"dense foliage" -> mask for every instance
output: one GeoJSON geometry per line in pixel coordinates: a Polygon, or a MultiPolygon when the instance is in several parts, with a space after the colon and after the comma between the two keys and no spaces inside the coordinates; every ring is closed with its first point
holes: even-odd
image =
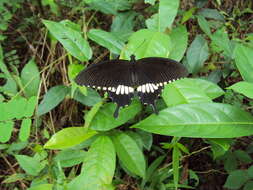
{"type": "Polygon", "coordinates": [[[0,190],[16,190],[20,189],[39,190],[102,190],[123,189],[158,190],[181,189],[234,189],[253,190],[253,145],[252,141],[253,127],[253,5],[252,0],[218,0],[214,1],[202,0],[144,0],[39,0],[35,1],[19,0],[0,0],[0,174],[0,190]],[[137,58],[150,57],[167,57],[180,62],[186,66],[190,74],[188,78],[182,79],[166,85],[158,101],[159,115],[154,115],[150,106],[142,106],[137,98],[130,105],[120,110],[119,118],[114,119],[113,115],[116,105],[109,101],[106,96],[92,89],[77,85],[74,80],[78,73],[89,64],[114,58],[129,59],[131,54],[135,54],[137,58]]]}

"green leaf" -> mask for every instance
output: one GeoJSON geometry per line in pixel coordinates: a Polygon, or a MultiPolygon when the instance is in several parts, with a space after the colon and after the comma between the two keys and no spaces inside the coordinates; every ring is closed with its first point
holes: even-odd
{"type": "Polygon", "coordinates": [[[148,3],[152,5],[154,5],[156,1],[157,0],[145,0],[143,1],[147,4],[148,3]]]}
{"type": "Polygon", "coordinates": [[[37,104],[37,96],[34,96],[30,97],[27,101],[26,108],[25,106],[25,111],[23,115],[26,117],[32,117],[36,106],[37,104]]]}
{"type": "Polygon", "coordinates": [[[27,189],[28,190],[52,190],[53,189],[53,185],[51,184],[38,184],[40,185],[33,186],[27,189]]]}
{"type": "Polygon", "coordinates": [[[121,50],[122,48],[123,50],[124,43],[120,40],[112,33],[108,32],[98,29],[90,29],[88,33],[88,37],[95,42],[104,47],[105,47],[110,50],[110,52],[117,54],[120,54],[121,50]]]}
{"type": "Polygon", "coordinates": [[[163,32],[167,27],[170,28],[177,14],[177,12],[179,5],[179,0],[170,1],[166,0],[160,0],[159,3],[159,7],[158,14],[153,15],[153,17],[147,20],[146,19],[146,24],[149,29],[155,29],[160,32],[163,32]]]}
{"type": "Polygon", "coordinates": [[[82,163],[84,159],[87,154],[85,151],[81,150],[71,150],[67,149],[58,153],[54,159],[56,162],[60,162],[61,167],[71,167],[78,164],[82,163]]]}
{"type": "Polygon", "coordinates": [[[137,130],[136,132],[140,135],[141,139],[142,139],[143,145],[147,150],[150,150],[153,143],[153,138],[152,134],[141,130],[137,130]]]}
{"type": "Polygon", "coordinates": [[[148,168],[146,174],[146,175],[142,182],[142,186],[144,186],[146,182],[147,182],[151,181],[152,183],[152,176],[155,175],[155,171],[160,165],[163,161],[165,157],[166,156],[160,156],[154,160],[148,168]]]}
{"type": "Polygon", "coordinates": [[[238,82],[235,84],[227,88],[227,89],[231,89],[239,93],[243,94],[243,95],[248,97],[252,99],[253,99],[253,83],[250,83],[245,81],[241,81],[239,82],[238,82]]]}
{"type": "Polygon", "coordinates": [[[121,52],[121,56],[119,56],[123,59],[128,59],[132,54],[136,55],[137,59],[145,57],[168,57],[172,46],[171,41],[169,36],[163,33],[147,29],[141,29],[131,35],[129,39],[128,43],[124,50],[121,52]]]}
{"type": "Polygon", "coordinates": [[[79,144],[84,141],[90,138],[95,135],[96,135],[97,132],[92,130],[89,130],[83,127],[68,127],[70,128],[65,128],[59,131],[53,135],[50,139],[44,146],[44,148],[53,149],[64,149],[79,144]]]}
{"type": "Polygon", "coordinates": [[[24,93],[26,97],[37,96],[40,83],[40,74],[37,66],[34,60],[35,59],[31,59],[25,66],[22,70],[21,73],[21,81],[24,89],[24,93]]]}
{"type": "Polygon", "coordinates": [[[203,67],[204,63],[207,59],[209,55],[208,50],[208,46],[207,42],[201,35],[197,35],[192,43],[188,49],[186,57],[187,61],[187,67],[189,72],[192,73],[196,73],[203,67]]]}
{"type": "Polygon", "coordinates": [[[21,141],[25,141],[29,138],[30,134],[31,123],[31,119],[23,119],[21,125],[19,133],[19,138],[21,141]]]}
{"type": "Polygon", "coordinates": [[[252,190],[253,188],[253,181],[252,180],[247,182],[246,183],[244,186],[243,190],[252,190]]]}
{"type": "Polygon", "coordinates": [[[93,106],[89,112],[85,115],[85,126],[87,129],[90,125],[90,124],[97,113],[102,105],[103,105],[103,101],[101,101],[99,102],[93,106]]]}
{"type": "Polygon", "coordinates": [[[33,176],[37,176],[41,170],[45,167],[47,163],[45,162],[41,162],[35,158],[24,155],[15,155],[15,157],[17,160],[20,166],[23,170],[25,170],[26,173],[33,176]]]}
{"type": "Polygon", "coordinates": [[[90,128],[94,130],[105,131],[115,128],[125,123],[131,119],[135,117],[136,114],[140,112],[141,108],[141,105],[139,101],[133,101],[129,106],[120,109],[118,118],[114,119],[113,114],[116,108],[116,105],[113,103],[108,103],[106,104],[102,107],[99,110],[93,118],[92,122],[90,124],[90,128]]]}
{"type": "Polygon", "coordinates": [[[87,41],[83,37],[81,33],[69,27],[63,23],[60,23],[47,20],[43,20],[44,25],[47,27],[50,32],[63,46],[70,54],[81,61],[86,61],[90,59],[92,55],[92,51],[87,41]]]}
{"type": "Polygon", "coordinates": [[[0,122],[0,141],[1,143],[5,143],[11,138],[11,134],[14,126],[14,122],[12,121],[2,121],[4,122],[0,122]]]}
{"type": "Polygon", "coordinates": [[[236,150],[235,152],[234,150],[234,154],[239,161],[243,163],[248,164],[252,162],[253,161],[249,154],[245,151],[240,150],[236,150]]]}
{"type": "Polygon", "coordinates": [[[240,74],[241,74],[243,79],[248,82],[252,82],[253,84],[253,77],[252,73],[253,67],[253,48],[248,47],[241,44],[237,44],[235,48],[235,61],[236,65],[239,70],[240,74]]]}
{"type": "Polygon", "coordinates": [[[229,39],[228,35],[225,29],[226,28],[222,28],[220,29],[215,32],[210,36],[212,41],[212,45],[215,45],[217,50],[219,51],[223,51],[223,52],[226,57],[232,57],[232,50],[231,43],[229,39]]]}
{"type": "Polygon", "coordinates": [[[114,146],[111,140],[108,136],[99,136],[92,144],[84,160],[84,166],[82,169],[82,173],[76,178],[69,183],[68,188],[69,189],[77,189],[98,190],[105,189],[107,188],[103,188],[106,184],[107,185],[111,184],[115,169],[116,161],[116,156],[114,146]]]}
{"type": "Polygon", "coordinates": [[[44,96],[42,101],[41,102],[38,107],[38,116],[40,116],[46,113],[47,113],[57,106],[65,97],[69,92],[69,87],[61,85],[60,85],[50,88],[49,90],[44,96]]]}
{"type": "Polygon", "coordinates": [[[167,106],[171,106],[188,103],[209,102],[211,102],[211,100],[220,96],[224,93],[222,89],[220,87],[213,83],[205,80],[199,79],[189,79],[188,78],[184,79],[178,80],[165,86],[162,96],[167,106]]]}
{"type": "Polygon", "coordinates": [[[235,170],[236,170],[238,165],[237,162],[236,157],[230,152],[229,152],[227,157],[226,155],[226,159],[224,163],[224,169],[229,173],[230,173],[235,170]]]}
{"type": "Polygon", "coordinates": [[[173,176],[174,186],[176,190],[178,189],[179,175],[179,166],[180,152],[179,148],[175,145],[173,148],[172,155],[172,162],[173,176]]]}
{"type": "Polygon", "coordinates": [[[181,24],[185,23],[187,21],[192,18],[194,13],[196,12],[197,8],[198,7],[193,7],[183,13],[182,19],[181,20],[181,24]]]}
{"type": "Polygon", "coordinates": [[[145,175],[145,159],[143,154],[135,141],[129,136],[125,133],[121,132],[117,131],[119,132],[115,132],[113,136],[113,141],[117,154],[117,155],[122,162],[125,167],[131,172],[141,177],[144,177],[145,175]]]}
{"type": "Polygon", "coordinates": [[[84,105],[88,106],[92,106],[96,104],[97,103],[102,101],[102,99],[98,93],[98,92],[90,88],[87,88],[87,96],[86,96],[78,90],[75,91],[73,99],[74,99],[79,102],[83,104],[84,105]]]}
{"type": "Polygon", "coordinates": [[[137,15],[137,13],[133,11],[129,11],[127,12],[117,13],[117,16],[116,14],[114,18],[113,16],[113,21],[111,27],[111,33],[112,33],[118,37],[121,41],[125,42],[133,32],[134,23],[134,19],[137,15]]]}
{"type": "Polygon", "coordinates": [[[200,15],[198,16],[197,17],[198,23],[203,32],[204,32],[210,37],[211,36],[211,32],[210,27],[208,21],[205,19],[206,18],[200,15]]]}
{"type": "Polygon", "coordinates": [[[136,124],[131,127],[135,128],[139,128],[146,131],[158,134],[181,137],[213,138],[229,138],[252,135],[253,133],[253,117],[248,113],[236,107],[230,105],[218,103],[199,103],[197,104],[185,104],[165,109],[160,111],[158,115],[153,114],[145,119],[136,124]]]}
{"type": "Polygon", "coordinates": [[[16,94],[17,92],[17,87],[16,83],[4,62],[3,50],[1,44],[0,45],[0,69],[4,74],[2,77],[0,74],[1,78],[5,78],[7,80],[4,86],[0,86],[0,92],[4,92],[6,94],[12,95],[12,96],[16,94]]]}
{"type": "Polygon", "coordinates": [[[253,178],[253,165],[251,165],[248,169],[247,171],[250,178],[253,178]]]}
{"type": "Polygon", "coordinates": [[[172,60],[180,61],[183,57],[187,47],[188,37],[188,33],[186,27],[183,25],[181,25],[176,28],[174,28],[170,34],[170,36],[172,44],[172,49],[169,55],[169,58],[174,59],[172,60]]]}
{"type": "Polygon", "coordinates": [[[243,185],[248,179],[249,178],[247,174],[246,170],[236,170],[231,172],[226,180],[226,181],[224,185],[225,188],[234,189],[238,189],[242,187],[243,185]]]}
{"type": "Polygon", "coordinates": [[[23,180],[27,177],[25,176],[27,175],[19,173],[15,173],[9,176],[4,180],[3,179],[2,183],[12,183],[23,180]]]}
{"type": "Polygon", "coordinates": [[[208,139],[207,142],[211,144],[211,149],[213,153],[213,158],[215,159],[225,154],[228,150],[229,149],[232,142],[231,143],[231,139],[224,139],[220,138],[222,139],[208,139]]]}
{"type": "Polygon", "coordinates": [[[131,9],[133,1],[119,0],[109,0],[111,1],[105,0],[86,0],[85,3],[87,3],[91,9],[97,10],[102,12],[106,14],[110,14],[117,15],[118,11],[118,10],[122,11],[131,9]]]}
{"type": "Polygon", "coordinates": [[[216,9],[202,8],[204,9],[201,9],[198,13],[198,14],[203,16],[204,17],[213,19],[221,21],[225,21],[224,16],[216,9]]]}

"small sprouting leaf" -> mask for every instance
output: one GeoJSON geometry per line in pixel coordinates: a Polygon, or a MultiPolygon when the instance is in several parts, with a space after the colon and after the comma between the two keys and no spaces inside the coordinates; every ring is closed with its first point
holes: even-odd
{"type": "Polygon", "coordinates": [[[107,48],[108,49],[113,53],[118,54],[120,54],[121,50],[123,49],[124,43],[119,39],[112,33],[108,32],[98,29],[91,29],[88,33],[88,37],[92,40],[99,44],[100,45],[107,48]]]}
{"type": "Polygon", "coordinates": [[[21,75],[21,81],[24,89],[24,93],[26,97],[37,96],[38,91],[40,83],[40,74],[37,66],[34,60],[35,59],[31,59],[25,66],[22,70],[21,75]]]}
{"type": "Polygon", "coordinates": [[[64,149],[79,144],[84,141],[90,138],[96,134],[97,134],[97,132],[89,129],[89,130],[83,127],[68,127],[70,128],[65,128],[59,131],[53,135],[50,139],[44,146],[44,148],[53,149],[64,149]]]}
{"type": "Polygon", "coordinates": [[[145,160],[144,156],[136,142],[130,136],[125,133],[121,132],[115,132],[113,136],[113,142],[116,149],[117,155],[122,162],[125,167],[131,172],[139,176],[144,177],[145,175],[145,160]]]}
{"type": "Polygon", "coordinates": [[[38,116],[40,116],[50,111],[58,105],[65,97],[69,92],[69,87],[61,85],[57,86],[55,86],[50,89],[49,90],[44,96],[42,101],[41,102],[38,107],[38,116]]]}
{"type": "Polygon", "coordinates": [[[209,55],[208,50],[208,46],[207,42],[201,35],[197,35],[192,43],[188,49],[186,57],[187,59],[186,65],[190,73],[196,73],[200,70],[204,63],[207,59],[209,55]]]}
{"type": "Polygon", "coordinates": [[[31,119],[23,119],[21,125],[19,133],[19,138],[21,141],[25,141],[29,138],[30,134],[31,123],[31,119]]]}

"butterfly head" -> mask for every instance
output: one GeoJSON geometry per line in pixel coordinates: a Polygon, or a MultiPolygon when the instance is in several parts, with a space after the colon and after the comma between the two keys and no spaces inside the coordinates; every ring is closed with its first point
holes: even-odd
{"type": "Polygon", "coordinates": [[[130,57],[130,61],[131,63],[135,63],[136,62],[135,55],[132,54],[130,57]]]}

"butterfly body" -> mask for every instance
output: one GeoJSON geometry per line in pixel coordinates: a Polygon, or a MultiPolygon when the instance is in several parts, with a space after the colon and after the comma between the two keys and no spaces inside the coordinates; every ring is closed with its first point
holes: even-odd
{"type": "Polygon", "coordinates": [[[143,58],[138,60],[132,55],[130,61],[126,60],[114,60],[106,61],[91,65],[84,70],[79,73],[75,80],[77,84],[86,86],[94,88],[108,92],[109,96],[117,105],[114,117],[117,117],[118,115],[119,108],[130,104],[131,100],[136,92],[137,95],[143,104],[150,104],[153,108],[156,113],[155,101],[158,97],[164,85],[180,78],[187,76],[187,71],[184,66],[177,62],[173,60],[165,58],[155,57],[143,58]]]}

